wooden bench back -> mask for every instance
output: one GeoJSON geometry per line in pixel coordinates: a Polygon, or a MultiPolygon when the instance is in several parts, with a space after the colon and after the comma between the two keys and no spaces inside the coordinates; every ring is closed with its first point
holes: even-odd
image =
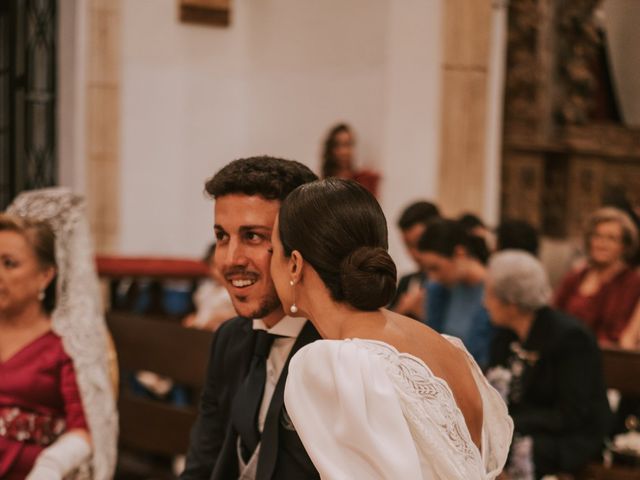
{"type": "Polygon", "coordinates": [[[604,376],[607,388],[619,390],[623,395],[632,397],[640,398],[640,351],[632,351],[613,348],[603,348],[602,353],[604,376]]]}
{"type": "MultiPolygon", "coordinates": [[[[185,328],[177,324],[129,313],[111,312],[107,314],[107,323],[114,341],[120,372],[134,372],[140,370],[147,370],[169,377],[179,384],[199,392],[204,384],[212,333],[204,331],[185,328]]],[[[189,433],[197,414],[197,406],[180,407],[136,396],[128,390],[126,382],[121,382],[120,394],[118,402],[120,421],[120,445],[126,448],[148,452],[172,455],[185,453],[188,447],[189,433]]]]}
{"type": "MultiPolygon", "coordinates": [[[[623,396],[640,398],[640,352],[607,347],[602,349],[602,357],[605,383],[607,388],[619,390],[623,396]]],[[[599,462],[592,462],[580,475],[575,476],[579,480],[640,480],[640,468],[616,465],[606,466],[599,462]]]]}

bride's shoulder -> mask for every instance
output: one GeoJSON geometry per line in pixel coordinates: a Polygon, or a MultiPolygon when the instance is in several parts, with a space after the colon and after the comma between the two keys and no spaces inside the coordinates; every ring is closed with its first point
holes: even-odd
{"type": "Polygon", "coordinates": [[[302,390],[312,391],[317,398],[332,398],[342,392],[364,391],[369,389],[371,383],[383,382],[384,368],[376,358],[354,342],[349,340],[318,340],[301,348],[291,359],[289,365],[285,390],[285,397],[290,399],[300,395],[302,390]]]}
{"type": "Polygon", "coordinates": [[[301,348],[293,358],[315,358],[320,356],[335,359],[343,359],[346,357],[360,357],[365,358],[371,356],[402,356],[392,345],[382,341],[359,338],[350,338],[339,340],[317,340],[301,348]]]}
{"type": "Polygon", "coordinates": [[[401,353],[393,346],[383,341],[357,338],[339,340],[318,340],[301,348],[291,360],[289,368],[289,375],[312,375],[316,377],[339,378],[353,378],[362,376],[382,382],[388,382],[397,383],[394,379],[399,375],[409,376],[413,378],[422,377],[426,379],[433,379],[433,374],[423,361],[409,354],[401,353]]]}
{"type": "Polygon", "coordinates": [[[291,361],[292,363],[306,361],[318,361],[322,359],[332,362],[342,362],[348,359],[352,359],[365,354],[367,350],[366,343],[368,341],[351,339],[337,340],[317,340],[302,347],[294,356],[291,361]]]}
{"type": "Polygon", "coordinates": [[[322,377],[331,378],[368,375],[382,376],[386,369],[384,356],[380,354],[378,342],[358,339],[346,339],[344,340],[318,340],[303,347],[291,358],[289,369],[289,375],[311,375],[317,378],[322,377]]]}

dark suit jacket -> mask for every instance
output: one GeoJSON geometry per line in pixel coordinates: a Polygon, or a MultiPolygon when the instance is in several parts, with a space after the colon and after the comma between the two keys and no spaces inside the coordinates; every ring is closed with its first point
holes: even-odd
{"type": "MultiPolygon", "coordinates": [[[[233,399],[249,368],[255,342],[255,334],[252,328],[252,320],[236,317],[224,323],[215,333],[212,343],[205,388],[202,395],[198,418],[192,430],[185,471],[180,475],[181,480],[227,480],[239,478],[236,444],[238,436],[230,421],[233,399]]],[[[306,452],[296,432],[285,427],[286,422],[282,419],[284,387],[290,358],[303,346],[320,338],[312,324],[307,322],[295,342],[288,360],[284,367],[270,403],[262,435],[260,456],[258,461],[257,480],[282,479],[320,479],[317,472],[306,452]]]]}
{"type": "MultiPolygon", "coordinates": [[[[521,396],[519,400],[509,399],[509,411],[514,421],[515,432],[533,437],[534,449],[534,462],[537,478],[550,474],[573,472],[579,469],[592,458],[600,453],[608,430],[610,414],[603,377],[600,352],[595,339],[582,323],[574,318],[548,308],[542,308],[537,313],[527,339],[522,346],[529,357],[529,361],[524,361],[521,396]]],[[[491,366],[500,365],[507,368],[515,355],[509,345],[518,339],[510,330],[498,329],[492,344],[491,366]]]]}

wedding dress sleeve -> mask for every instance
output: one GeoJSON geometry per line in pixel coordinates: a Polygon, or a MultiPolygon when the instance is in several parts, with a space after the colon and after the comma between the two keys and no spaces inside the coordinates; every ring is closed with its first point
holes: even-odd
{"type": "Polygon", "coordinates": [[[396,390],[386,374],[380,359],[368,353],[351,342],[337,341],[318,341],[302,348],[291,360],[285,391],[286,410],[321,478],[330,480],[362,478],[373,479],[397,479],[422,478],[420,462],[413,439],[405,421],[396,390]]]}

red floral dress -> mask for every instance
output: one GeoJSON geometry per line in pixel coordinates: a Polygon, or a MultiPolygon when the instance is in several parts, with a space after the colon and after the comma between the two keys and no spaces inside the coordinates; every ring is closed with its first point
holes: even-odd
{"type": "Polygon", "coordinates": [[[0,478],[7,480],[23,479],[30,471],[39,453],[56,439],[62,432],[74,429],[88,429],[72,361],[63,348],[61,340],[54,332],[50,331],[31,342],[5,361],[0,363],[0,478]]]}

